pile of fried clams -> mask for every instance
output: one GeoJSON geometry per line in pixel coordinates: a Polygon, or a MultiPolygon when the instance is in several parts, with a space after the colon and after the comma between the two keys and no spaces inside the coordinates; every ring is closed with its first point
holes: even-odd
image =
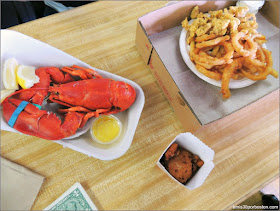
{"type": "Polygon", "coordinates": [[[186,184],[187,181],[192,178],[192,177],[199,169],[204,163],[197,155],[195,155],[188,151],[178,146],[178,144],[174,143],[169,148],[165,153],[162,159],[162,163],[170,174],[182,184],[186,184]]]}
{"type": "Polygon", "coordinates": [[[224,98],[226,99],[230,98],[231,94],[229,88],[230,79],[238,80],[245,77],[254,80],[265,80],[269,74],[270,74],[276,78],[278,77],[278,72],[272,68],[273,64],[271,52],[261,46],[268,41],[265,36],[257,32],[258,24],[255,15],[251,13],[247,13],[249,9],[246,7],[242,7],[232,6],[228,9],[213,11],[209,11],[209,14],[205,14],[199,11],[199,7],[197,6],[191,11],[191,19],[194,19],[190,25],[187,18],[182,22],[182,27],[185,28],[188,33],[187,43],[190,45],[190,59],[195,63],[197,70],[213,80],[222,80],[221,92],[224,98]]]}

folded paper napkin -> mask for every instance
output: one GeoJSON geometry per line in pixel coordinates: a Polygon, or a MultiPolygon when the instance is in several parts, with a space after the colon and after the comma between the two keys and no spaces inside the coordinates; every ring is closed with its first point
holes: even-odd
{"type": "Polygon", "coordinates": [[[44,178],[43,176],[37,174],[22,166],[12,162],[2,157],[1,158],[1,210],[30,210],[42,185],[44,178]]]}

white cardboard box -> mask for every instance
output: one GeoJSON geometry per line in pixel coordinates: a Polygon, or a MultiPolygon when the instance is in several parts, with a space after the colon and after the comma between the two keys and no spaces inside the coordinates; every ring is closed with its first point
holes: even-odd
{"type": "Polygon", "coordinates": [[[161,169],[171,178],[179,184],[191,190],[192,190],[202,185],[214,167],[215,166],[213,162],[215,152],[196,137],[192,134],[188,132],[189,133],[182,133],[175,137],[175,138],[168,146],[161,155],[157,162],[158,167],[161,169]],[[186,185],[185,185],[181,183],[172,176],[161,163],[160,161],[163,156],[168,149],[173,143],[176,143],[181,147],[185,149],[194,154],[199,155],[200,159],[204,161],[203,165],[189,181],[187,181],[186,185]]]}

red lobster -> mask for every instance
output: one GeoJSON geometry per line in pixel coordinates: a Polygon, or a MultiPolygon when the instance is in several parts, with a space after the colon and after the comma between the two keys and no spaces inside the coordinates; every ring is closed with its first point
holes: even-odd
{"type": "Polygon", "coordinates": [[[35,84],[32,88],[26,90],[22,89],[14,93],[8,97],[2,102],[3,110],[3,115],[7,122],[11,121],[11,117],[18,107],[25,106],[18,116],[14,123],[13,127],[20,132],[31,135],[50,140],[57,140],[68,137],[75,134],[78,128],[82,128],[88,119],[92,117],[96,117],[100,114],[112,114],[126,110],[134,103],[136,96],[136,92],[132,86],[121,81],[116,81],[107,78],[103,78],[94,70],[73,65],[72,67],[64,67],[60,69],[55,67],[44,67],[36,69],[36,74],[40,79],[39,83],[35,84]],[[49,101],[58,103],[68,107],[57,111],[66,113],[63,124],[56,115],[45,110],[41,110],[36,106],[42,105],[43,101],[49,93],[49,101]],[[80,80],[75,81],[72,76],[79,76],[80,80]]]}

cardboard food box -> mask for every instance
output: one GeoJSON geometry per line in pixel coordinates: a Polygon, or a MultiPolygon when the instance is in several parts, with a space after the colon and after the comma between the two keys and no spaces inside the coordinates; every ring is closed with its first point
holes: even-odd
{"type": "MultiPolygon", "coordinates": [[[[269,75],[266,80],[258,81],[251,85],[243,88],[235,89],[231,89],[231,96],[228,100],[224,100],[220,92],[221,88],[210,84],[195,75],[184,61],[180,52],[179,40],[182,29],[181,24],[185,17],[189,17],[193,8],[198,5],[201,12],[205,12],[222,9],[229,6],[236,5],[236,1],[181,1],[164,7],[140,17],[137,22],[136,41],[137,48],[144,61],[149,67],[151,71],[183,126],[186,131],[193,132],[201,126],[215,121],[241,109],[268,95],[279,88],[279,76],[277,79],[269,75]]],[[[266,36],[267,41],[266,46],[269,51],[272,51],[273,63],[273,68],[279,73],[279,1],[266,1],[261,10],[256,14],[258,25],[258,31],[266,36]]]]}

